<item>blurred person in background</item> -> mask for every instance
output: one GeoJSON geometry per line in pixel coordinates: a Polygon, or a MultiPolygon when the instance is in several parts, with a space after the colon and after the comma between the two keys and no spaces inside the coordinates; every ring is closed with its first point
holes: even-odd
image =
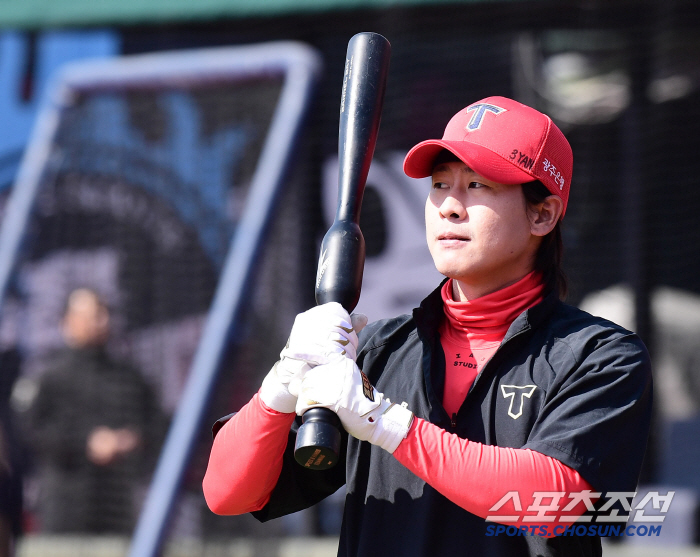
{"type": "Polygon", "coordinates": [[[53,358],[52,365],[40,379],[38,392],[29,413],[33,449],[37,462],[39,482],[38,515],[39,529],[44,532],[58,533],[127,534],[133,529],[137,512],[134,488],[143,481],[158,450],[164,422],[154,394],[137,369],[111,358],[105,348],[110,332],[110,312],[94,291],[82,287],[69,294],[62,323],[62,332],[66,347],[53,358]]]}

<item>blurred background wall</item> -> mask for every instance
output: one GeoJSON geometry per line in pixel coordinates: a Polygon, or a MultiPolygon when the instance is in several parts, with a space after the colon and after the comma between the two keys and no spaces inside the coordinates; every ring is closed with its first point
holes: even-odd
{"type": "MultiPolygon", "coordinates": [[[[337,168],[338,107],[348,38],[360,31],[377,31],[391,40],[392,58],[380,134],[364,200],[362,223],[368,254],[360,309],[373,320],[408,311],[440,282],[424,244],[422,211],[427,184],[404,177],[401,166],[404,153],[419,140],[440,136],[452,113],[489,94],[510,96],[550,114],[571,141],[575,156],[571,203],[564,223],[565,267],[571,282],[569,302],[622,323],[641,334],[655,359],[656,422],[640,484],[674,486],[688,496],[675,542],[691,546],[699,540],[696,519],[700,472],[700,200],[695,142],[700,128],[700,6],[694,0],[462,1],[418,0],[230,1],[180,2],[6,0],[0,4],[0,194],[6,200],[52,75],[69,61],[291,40],[309,44],[322,56],[323,68],[258,268],[237,336],[231,339],[207,413],[209,422],[240,407],[253,394],[282,347],[295,313],[312,306],[318,243],[333,217],[337,168]]],[[[279,83],[258,79],[245,87],[92,96],[67,116],[57,143],[61,154],[45,177],[14,277],[2,307],[0,347],[9,356],[2,372],[8,403],[7,428],[15,432],[15,470],[21,471],[24,505],[21,522],[27,537],[43,533],[36,511],[41,489],[36,455],[25,427],[40,382],[61,343],[60,321],[67,293],[79,286],[93,287],[108,301],[115,317],[109,351],[138,368],[157,396],[163,413],[170,417],[177,407],[231,237],[243,210],[250,181],[279,93],[279,83]]],[[[237,536],[334,535],[338,527],[338,504],[262,527],[249,517],[219,518],[205,510],[199,487],[208,455],[209,427],[205,426],[184,482],[172,531],[189,539],[230,539],[237,536]]]]}

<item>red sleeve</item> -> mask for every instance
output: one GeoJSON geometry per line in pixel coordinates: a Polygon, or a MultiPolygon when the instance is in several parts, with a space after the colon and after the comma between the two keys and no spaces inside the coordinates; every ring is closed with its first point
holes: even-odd
{"type": "Polygon", "coordinates": [[[564,511],[571,500],[567,495],[593,489],[574,469],[546,455],[527,449],[517,449],[486,445],[460,438],[424,420],[416,418],[408,435],[393,453],[399,462],[450,500],[473,514],[492,521],[520,527],[551,523],[560,519],[562,524],[569,524],[573,521],[564,517],[580,516],[587,509],[584,501],[578,502],[572,509],[564,511]],[[535,492],[553,492],[563,494],[559,500],[549,496],[535,496],[535,492]],[[517,496],[507,497],[510,492],[517,492],[517,496]],[[519,501],[521,509],[519,513],[515,497],[519,501]]]}
{"type": "Polygon", "coordinates": [[[206,473],[203,482],[204,496],[209,507],[214,513],[224,515],[236,515],[259,510],[267,503],[279,477],[282,468],[283,456],[289,433],[295,414],[280,413],[265,406],[257,394],[233,417],[220,430],[214,440],[206,473]]]}

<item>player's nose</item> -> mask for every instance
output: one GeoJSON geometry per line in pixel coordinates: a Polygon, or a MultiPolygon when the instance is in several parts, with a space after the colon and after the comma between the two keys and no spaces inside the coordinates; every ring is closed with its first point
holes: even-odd
{"type": "Polygon", "coordinates": [[[467,213],[465,205],[455,195],[447,195],[442,201],[439,207],[440,214],[444,219],[462,220],[466,217],[467,213]]]}

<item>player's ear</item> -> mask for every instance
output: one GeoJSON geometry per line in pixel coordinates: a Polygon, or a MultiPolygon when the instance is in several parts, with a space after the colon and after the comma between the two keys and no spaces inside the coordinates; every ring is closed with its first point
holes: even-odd
{"type": "Polygon", "coordinates": [[[528,204],[527,214],[530,222],[531,234],[542,237],[547,235],[553,230],[559,220],[563,210],[563,202],[557,195],[550,195],[538,204],[528,204]]]}

